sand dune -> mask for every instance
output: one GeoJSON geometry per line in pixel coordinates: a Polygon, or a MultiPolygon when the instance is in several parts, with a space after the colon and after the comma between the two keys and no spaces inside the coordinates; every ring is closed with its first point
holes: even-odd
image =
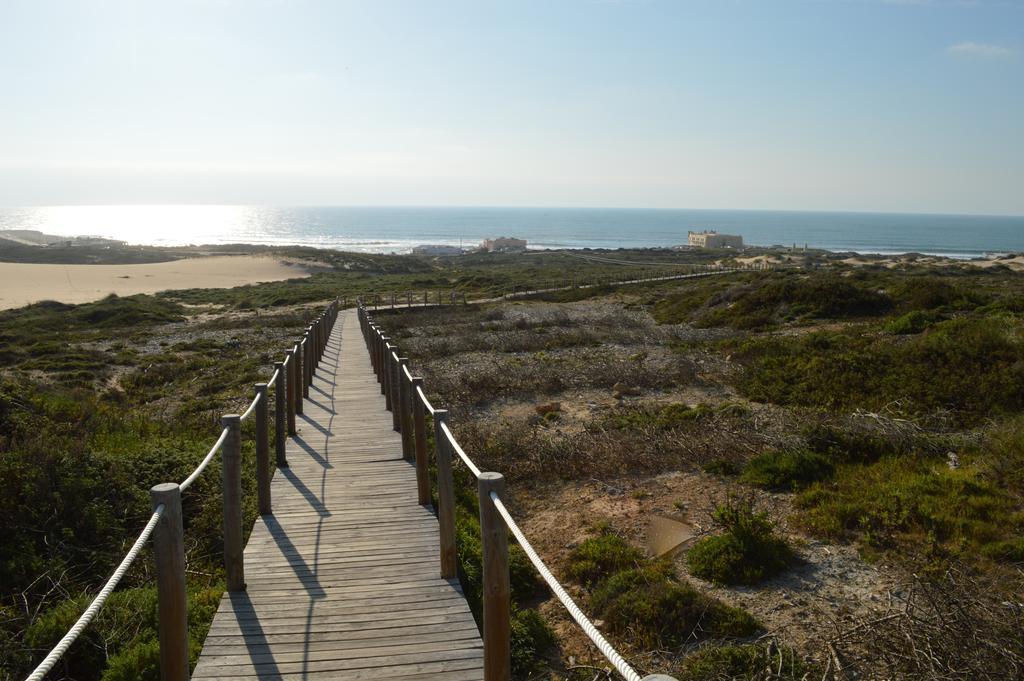
{"type": "Polygon", "coordinates": [[[0,309],[9,309],[44,300],[55,300],[67,303],[81,303],[95,301],[109,294],[128,295],[186,288],[228,288],[245,284],[280,280],[308,276],[310,272],[304,267],[284,263],[279,258],[268,256],[214,256],[148,264],[112,265],[75,265],[8,263],[0,262],[0,309]]]}

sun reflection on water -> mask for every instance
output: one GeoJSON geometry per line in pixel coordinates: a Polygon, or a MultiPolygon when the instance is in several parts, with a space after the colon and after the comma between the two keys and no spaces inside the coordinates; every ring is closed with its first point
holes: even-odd
{"type": "Polygon", "coordinates": [[[54,206],[33,209],[32,229],[60,236],[99,236],[128,242],[158,245],[176,245],[252,241],[254,222],[258,222],[258,208],[226,205],[90,205],[86,206],[54,206]]]}

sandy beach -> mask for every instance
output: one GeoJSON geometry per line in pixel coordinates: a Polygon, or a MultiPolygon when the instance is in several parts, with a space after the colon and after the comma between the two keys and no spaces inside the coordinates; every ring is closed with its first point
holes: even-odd
{"type": "Polygon", "coordinates": [[[54,300],[67,303],[83,303],[98,300],[114,292],[120,296],[188,288],[228,288],[246,284],[275,281],[308,276],[310,271],[299,265],[287,264],[278,258],[267,256],[213,256],[147,264],[111,265],[76,265],[13,263],[0,262],[0,309],[9,309],[44,300],[54,300]]]}

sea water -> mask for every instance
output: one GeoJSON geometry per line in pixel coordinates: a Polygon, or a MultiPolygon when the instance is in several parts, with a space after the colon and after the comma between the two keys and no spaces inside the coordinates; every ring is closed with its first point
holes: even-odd
{"type": "Polygon", "coordinates": [[[98,236],[139,244],[163,246],[237,243],[316,246],[363,252],[404,253],[421,244],[444,244],[471,248],[487,237],[509,236],[527,239],[531,248],[612,248],[663,247],[687,243],[687,231],[711,230],[744,236],[746,243],[760,246],[783,245],[865,253],[921,253],[966,258],[987,254],[1024,251],[1024,217],[872,213],[641,209],[417,207],[281,207],[193,205],[150,206],[120,205],[0,208],[0,230],[27,229],[62,236],[98,236]]]}

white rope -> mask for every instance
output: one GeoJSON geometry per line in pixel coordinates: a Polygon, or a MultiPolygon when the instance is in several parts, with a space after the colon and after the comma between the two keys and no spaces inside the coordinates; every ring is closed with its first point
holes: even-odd
{"type": "Polygon", "coordinates": [[[245,412],[242,413],[240,417],[240,421],[244,421],[253,411],[259,402],[262,395],[258,394],[256,396],[245,412]]]}
{"type": "Polygon", "coordinates": [[[275,370],[271,377],[268,380],[268,385],[275,385],[279,374],[279,370],[275,370]]]}
{"type": "Polygon", "coordinates": [[[409,371],[408,366],[403,366],[403,370],[407,378],[411,383],[413,379],[413,377],[409,371]]]}
{"type": "Polygon", "coordinates": [[[213,457],[223,444],[228,434],[228,428],[224,427],[220,436],[207,455],[195,470],[179,485],[182,493],[199,477],[211,461],[213,457]]]}
{"type": "Polygon", "coordinates": [[[78,620],[25,681],[40,681],[48,673],[90,622],[102,607],[107,599],[136,558],[161,517],[165,506],[161,504],[156,508],[147,524],[138,537],[130,550],[99,593],[78,620]]]}
{"type": "Polygon", "coordinates": [[[435,413],[435,409],[433,408],[431,404],[428,400],[421,386],[417,386],[416,390],[424,406],[428,412],[432,415],[435,413]]]}
{"type": "Polygon", "coordinates": [[[282,367],[287,367],[290,359],[291,359],[291,356],[287,355],[286,356],[286,357],[283,363],[282,362],[282,367]]]}
{"type": "Polygon", "coordinates": [[[477,479],[479,479],[481,472],[468,456],[462,449],[449,429],[446,423],[441,423],[441,429],[445,434],[453,448],[464,463],[477,479]]]}
{"type": "Polygon", "coordinates": [[[496,508],[526,554],[553,592],[599,650],[627,681],[642,681],[640,675],[632,668],[603,636],[579,608],[553,575],[533,548],[496,493],[492,491],[490,496],[496,508]]]}

